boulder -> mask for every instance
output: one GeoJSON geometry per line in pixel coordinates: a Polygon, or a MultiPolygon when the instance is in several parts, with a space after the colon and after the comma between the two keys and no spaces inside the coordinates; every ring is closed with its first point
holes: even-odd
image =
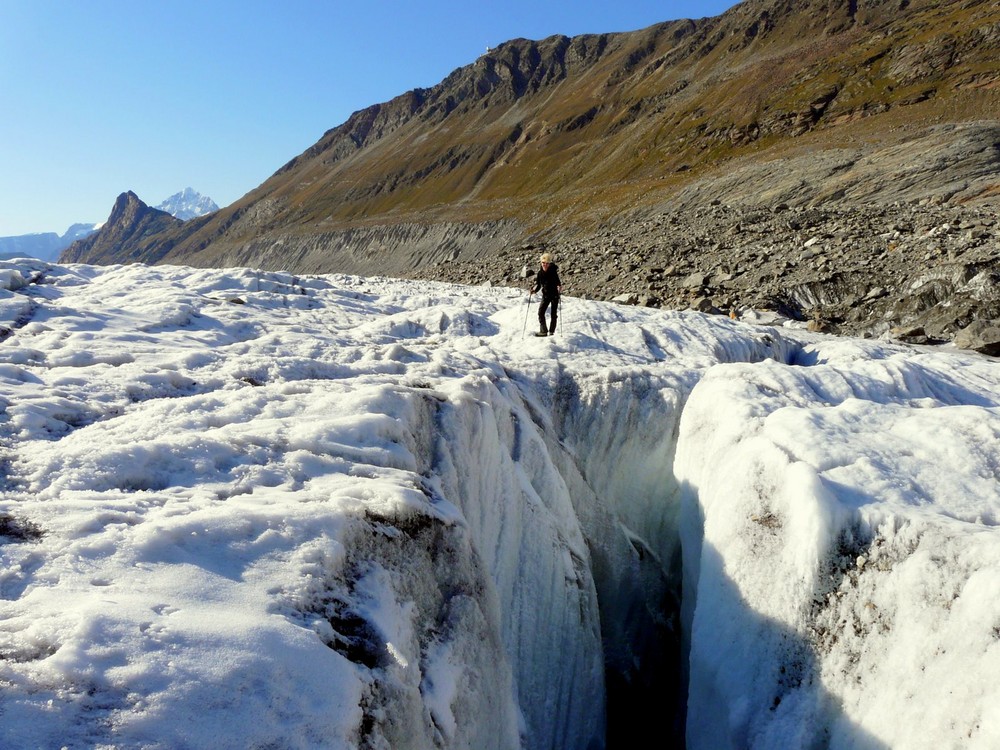
{"type": "Polygon", "coordinates": [[[955,335],[954,342],[955,346],[961,349],[972,350],[989,356],[1000,357],[1000,321],[994,320],[976,320],[955,335]]]}

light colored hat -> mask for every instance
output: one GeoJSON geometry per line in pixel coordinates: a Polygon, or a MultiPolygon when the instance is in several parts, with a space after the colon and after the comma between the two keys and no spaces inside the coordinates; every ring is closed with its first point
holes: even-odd
{"type": "Polygon", "coordinates": [[[540,262],[545,263],[551,263],[553,259],[552,255],[549,253],[545,253],[541,255],[540,262]]]}

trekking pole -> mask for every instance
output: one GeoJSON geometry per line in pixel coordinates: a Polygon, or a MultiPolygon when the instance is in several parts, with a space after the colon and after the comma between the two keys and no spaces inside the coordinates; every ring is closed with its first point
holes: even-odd
{"type": "Polygon", "coordinates": [[[526,335],[526,326],[530,310],[533,293],[529,293],[529,297],[527,303],[526,312],[523,330],[522,335],[526,335]]]}

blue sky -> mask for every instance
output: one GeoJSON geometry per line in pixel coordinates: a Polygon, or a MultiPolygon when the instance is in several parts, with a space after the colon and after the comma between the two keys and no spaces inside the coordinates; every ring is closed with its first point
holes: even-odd
{"type": "Polygon", "coordinates": [[[640,29],[661,21],[717,15],[736,3],[731,0],[546,3],[523,0],[481,4],[464,1],[344,3],[296,0],[280,3],[265,0],[141,2],[113,0],[0,0],[0,236],[50,231],[62,233],[73,223],[105,221],[118,194],[131,189],[152,206],[188,186],[226,206],[238,199],[357,110],[416,88],[434,86],[453,70],[473,62],[489,46],[511,39],[640,29]]]}

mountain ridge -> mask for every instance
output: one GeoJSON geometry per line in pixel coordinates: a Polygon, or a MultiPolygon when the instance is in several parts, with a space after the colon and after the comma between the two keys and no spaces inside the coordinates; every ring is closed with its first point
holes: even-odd
{"type": "Polygon", "coordinates": [[[68,227],[64,233],[46,232],[0,237],[0,257],[8,258],[21,257],[36,257],[43,260],[50,261],[56,260],[62,251],[69,247],[75,240],[82,238],[97,230],[100,225],[92,223],[74,223],[68,227]]]}
{"type": "Polygon", "coordinates": [[[509,249],[592,237],[610,222],[676,206],[678,196],[697,206],[699,194],[746,207],[761,202],[761,185],[733,183],[730,171],[783,175],[782,164],[829,160],[849,149],[851,166],[802,175],[810,189],[790,189],[774,202],[845,204],[864,199],[864,204],[957,199],[963,205],[993,204],[1000,190],[990,171],[997,165],[996,148],[978,160],[974,180],[962,171],[969,156],[968,132],[939,130],[951,125],[1000,120],[1000,9],[983,0],[888,2],[747,0],[715,18],[663,22],[638,31],[504,42],[429,89],[417,89],[356,112],[238,201],[194,225],[163,228],[163,234],[120,235],[121,247],[106,256],[205,266],[248,265],[306,273],[335,271],[397,275],[428,274],[452,261],[488,265],[509,249]],[[903,160],[914,142],[933,148],[942,169],[912,182],[903,160]],[[873,168],[868,176],[852,166],[867,161],[904,178],[892,185],[873,168]],[[825,190],[849,169],[858,185],[825,190]],[[960,157],[954,164],[945,158],[952,142],[960,157]]]}
{"type": "MultiPolygon", "coordinates": [[[[56,260],[75,241],[85,239],[106,224],[78,222],[73,224],[61,235],[55,232],[36,233],[5,237],[0,237],[0,256],[9,257],[27,256],[49,261],[56,260]]],[[[182,220],[187,220],[218,210],[218,205],[211,199],[188,187],[164,200],[156,208],[182,220]]],[[[114,215],[119,200],[128,193],[124,193],[116,201],[116,206],[111,210],[114,215]]],[[[116,235],[117,240],[121,240],[122,232],[116,235]]]]}

